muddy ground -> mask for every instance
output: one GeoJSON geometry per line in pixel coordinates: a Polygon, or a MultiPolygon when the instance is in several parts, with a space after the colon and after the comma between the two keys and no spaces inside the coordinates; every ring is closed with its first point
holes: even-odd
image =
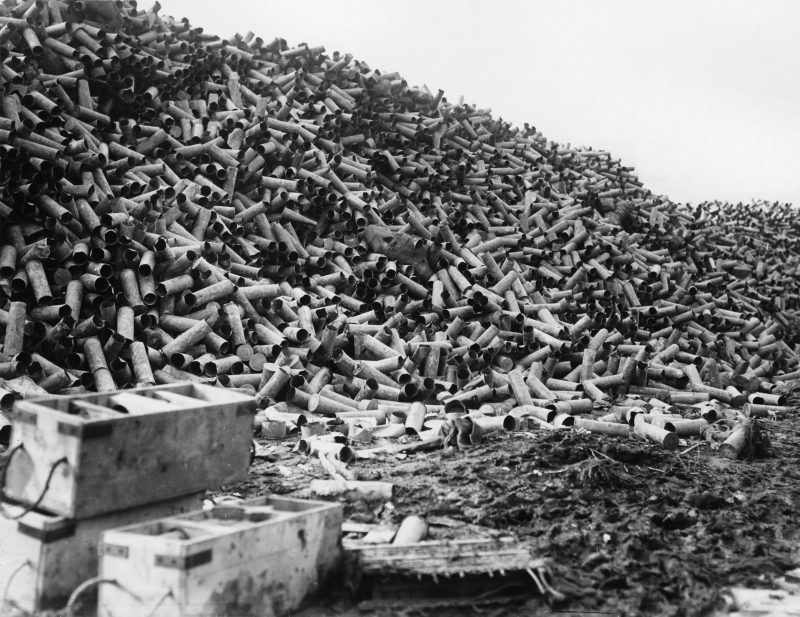
{"type": "MultiPolygon", "coordinates": [[[[427,517],[431,539],[512,535],[531,545],[535,555],[550,559],[553,585],[565,598],[545,600],[538,596],[494,606],[448,606],[447,596],[435,607],[413,604],[403,615],[484,614],[498,615],[599,612],[624,615],[706,615],[725,610],[724,591],[729,586],[766,587],[800,561],[797,509],[800,504],[800,417],[761,420],[772,443],[767,458],[731,462],[715,454],[706,442],[686,452],[696,439],[671,452],[641,442],[572,431],[510,433],[493,437],[466,450],[440,450],[405,455],[387,454],[350,464],[358,479],[392,481],[398,488],[391,504],[346,503],[344,519],[362,523],[398,523],[409,513],[427,517]]],[[[255,462],[249,482],[227,489],[248,497],[270,492],[307,497],[310,479],[328,477],[319,462],[291,451],[296,437],[279,442],[262,441],[266,456],[255,462]]],[[[329,599],[302,613],[306,616],[399,614],[398,608],[351,596],[329,599]]]]}

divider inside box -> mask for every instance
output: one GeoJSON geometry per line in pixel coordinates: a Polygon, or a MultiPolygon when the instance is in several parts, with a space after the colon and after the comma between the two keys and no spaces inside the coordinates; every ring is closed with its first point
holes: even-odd
{"type": "Polygon", "coordinates": [[[204,527],[188,524],[185,520],[173,518],[169,518],[126,529],[126,532],[138,535],[155,536],[160,536],[173,535],[178,539],[187,541],[209,537],[213,535],[213,530],[204,527]]]}
{"type": "Polygon", "coordinates": [[[222,403],[234,403],[239,405],[250,404],[249,398],[235,393],[218,392],[216,388],[205,387],[200,384],[186,383],[135,389],[125,391],[96,393],[70,398],[35,399],[28,401],[26,405],[33,405],[61,411],[88,420],[111,419],[120,417],[120,414],[132,414],[155,413],[195,407],[200,408],[222,403]]]}
{"type": "Polygon", "coordinates": [[[238,522],[255,523],[263,522],[272,518],[279,517],[282,513],[269,506],[249,507],[229,506],[217,506],[217,507],[185,516],[186,520],[193,520],[212,521],[218,524],[226,524],[238,522]]]}

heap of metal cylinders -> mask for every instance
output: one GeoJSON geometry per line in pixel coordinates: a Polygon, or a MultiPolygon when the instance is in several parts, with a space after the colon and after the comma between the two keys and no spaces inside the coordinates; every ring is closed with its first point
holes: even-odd
{"type": "Polygon", "coordinates": [[[705,203],[692,209],[649,192],[629,168],[606,152],[557,144],[530,126],[514,127],[483,110],[408,84],[396,73],[383,73],[347,55],[247,34],[224,40],[153,10],[142,11],[132,2],[17,0],[0,5],[0,301],[2,403],[7,408],[16,397],[199,380],[250,393],[276,413],[388,417],[422,401],[428,413],[471,410],[487,404],[494,415],[515,414],[615,434],[607,425],[628,423],[647,438],[665,443],[665,434],[702,430],[703,404],[714,400],[757,415],[784,410],[783,382],[800,377],[797,362],[798,252],[796,213],[786,205],[705,203]],[[621,397],[603,420],[587,416],[621,397]],[[670,424],[638,421],[662,413],[670,424]]]}

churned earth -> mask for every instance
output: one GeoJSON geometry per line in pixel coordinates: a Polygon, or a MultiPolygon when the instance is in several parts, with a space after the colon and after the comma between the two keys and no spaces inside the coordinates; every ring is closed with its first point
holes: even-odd
{"type": "MultiPolygon", "coordinates": [[[[553,586],[564,598],[546,600],[535,594],[514,603],[469,607],[442,598],[435,607],[412,601],[404,607],[383,605],[352,594],[323,601],[303,612],[305,616],[340,615],[544,614],[701,615],[726,612],[725,591],[729,586],[768,587],[800,561],[797,513],[800,502],[800,417],[794,415],[760,421],[771,442],[766,458],[733,461],[717,456],[708,443],[693,440],[671,453],[646,443],[570,430],[509,433],[488,438],[480,445],[458,450],[442,449],[405,455],[385,454],[349,465],[360,480],[379,480],[396,483],[396,495],[390,503],[345,503],[345,519],[357,523],[390,523],[397,526],[406,515],[417,514],[428,519],[430,539],[513,536],[531,546],[534,555],[550,559],[553,586]]],[[[317,460],[293,453],[294,438],[278,442],[261,441],[264,451],[253,467],[250,480],[226,490],[247,497],[271,492],[306,497],[311,479],[329,477],[317,460]]]]}

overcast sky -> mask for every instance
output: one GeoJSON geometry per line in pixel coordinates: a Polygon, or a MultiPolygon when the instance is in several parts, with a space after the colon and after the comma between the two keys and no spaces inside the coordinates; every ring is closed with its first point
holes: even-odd
{"type": "Polygon", "coordinates": [[[160,0],[163,13],[188,18],[192,24],[223,37],[250,30],[267,41],[282,36],[293,46],[302,42],[352,54],[376,70],[400,72],[410,85],[426,85],[434,92],[441,87],[448,99],[492,108],[494,114],[519,125],[529,122],[555,141],[606,149],[636,167],[641,179],[654,191],[680,201],[767,199],[800,202],[800,0],[298,0],[160,0]]]}

